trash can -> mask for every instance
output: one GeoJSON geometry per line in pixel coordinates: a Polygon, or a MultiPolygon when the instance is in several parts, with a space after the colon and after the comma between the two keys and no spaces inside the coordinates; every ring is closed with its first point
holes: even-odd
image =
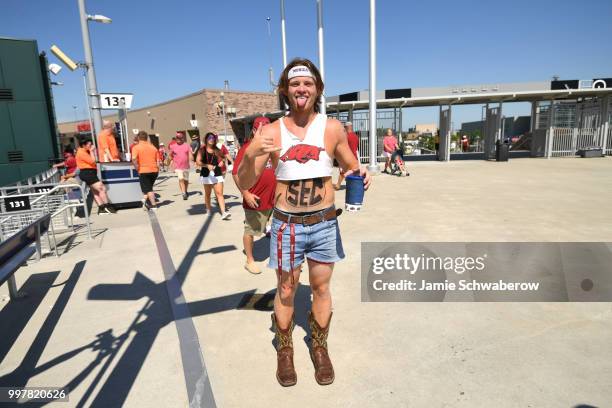
{"type": "Polygon", "coordinates": [[[505,143],[502,143],[499,139],[496,143],[496,161],[500,162],[501,161],[508,161],[509,157],[509,144],[505,143]]]}

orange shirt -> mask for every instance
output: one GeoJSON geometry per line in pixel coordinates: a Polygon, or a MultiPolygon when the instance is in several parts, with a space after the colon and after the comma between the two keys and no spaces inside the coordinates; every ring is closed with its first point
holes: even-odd
{"type": "Polygon", "coordinates": [[[117,147],[115,138],[113,134],[110,129],[103,129],[98,135],[98,152],[101,163],[104,159],[105,149],[108,149],[110,152],[112,160],[120,160],[119,151],[117,147]]]}
{"type": "Polygon", "coordinates": [[[76,159],[77,167],[82,170],[85,169],[97,169],[96,163],[94,159],[89,150],[87,150],[84,148],[78,148],[76,155],[76,159]]]}
{"type": "Polygon", "coordinates": [[[134,161],[139,165],[137,171],[140,173],[156,173],[160,171],[157,164],[158,155],[158,151],[152,144],[148,142],[141,141],[132,149],[132,160],[134,161]]]}

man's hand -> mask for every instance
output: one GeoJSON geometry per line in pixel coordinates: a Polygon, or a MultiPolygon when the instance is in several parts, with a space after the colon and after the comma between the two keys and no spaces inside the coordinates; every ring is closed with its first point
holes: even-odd
{"type": "Polygon", "coordinates": [[[256,157],[264,155],[281,150],[281,147],[274,146],[274,139],[270,132],[266,132],[264,135],[263,128],[265,126],[260,126],[257,130],[246,152],[250,157],[256,157]]]}
{"type": "Polygon", "coordinates": [[[364,177],[364,189],[366,190],[370,187],[371,183],[371,175],[368,170],[366,166],[362,166],[358,169],[352,170],[350,170],[345,173],[345,177],[347,177],[350,175],[354,174],[358,174],[363,177],[364,177]]]}
{"type": "Polygon", "coordinates": [[[244,199],[247,205],[252,208],[259,208],[260,197],[254,194],[244,190],[243,195],[244,199]]]}

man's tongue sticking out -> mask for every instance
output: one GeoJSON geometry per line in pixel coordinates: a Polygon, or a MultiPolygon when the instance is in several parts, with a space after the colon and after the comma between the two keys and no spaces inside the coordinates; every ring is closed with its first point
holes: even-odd
{"type": "Polygon", "coordinates": [[[308,98],[304,96],[298,96],[297,99],[297,106],[301,108],[304,108],[308,100],[308,98]]]}

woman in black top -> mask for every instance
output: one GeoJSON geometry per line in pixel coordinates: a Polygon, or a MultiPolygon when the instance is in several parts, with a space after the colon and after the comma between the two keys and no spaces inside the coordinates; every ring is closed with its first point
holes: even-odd
{"type": "Polygon", "coordinates": [[[204,187],[204,194],[206,210],[212,216],[211,197],[211,191],[214,190],[221,215],[224,220],[230,218],[231,214],[226,210],[223,193],[223,184],[224,180],[220,164],[225,161],[227,166],[227,159],[220,149],[216,146],[218,138],[214,133],[210,132],[205,135],[205,144],[199,149],[196,160],[196,164],[201,167],[200,176],[200,180],[204,187]]]}

